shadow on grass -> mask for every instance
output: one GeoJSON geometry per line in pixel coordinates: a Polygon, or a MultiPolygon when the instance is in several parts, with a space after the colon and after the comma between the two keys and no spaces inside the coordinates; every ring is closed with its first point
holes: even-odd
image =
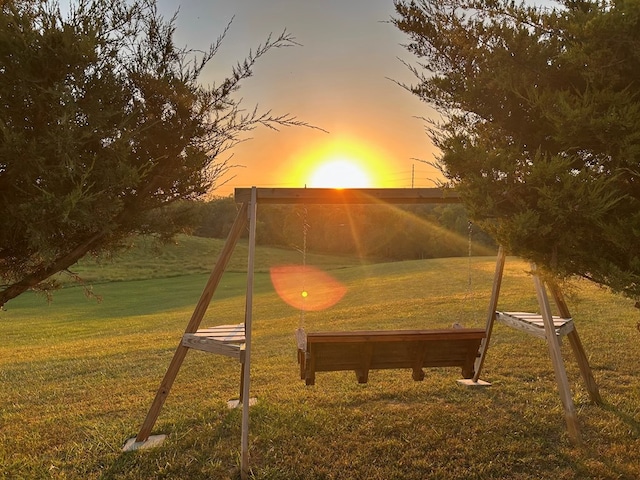
{"type": "MultiPolygon", "coordinates": [[[[105,480],[120,478],[156,478],[238,480],[240,474],[241,408],[229,410],[223,407],[207,414],[195,414],[193,418],[171,423],[160,423],[153,432],[168,434],[168,438],[162,445],[152,449],[133,452],[121,452],[109,464],[100,477],[105,480]]],[[[288,456],[304,450],[308,440],[323,429],[321,423],[307,416],[297,408],[284,407],[260,401],[257,405],[251,407],[250,468],[259,469],[283,468],[288,472],[287,479],[306,478],[304,473],[297,477],[292,471],[305,471],[304,465],[298,464],[288,456]],[[286,451],[284,465],[282,455],[276,459],[272,458],[274,451],[277,458],[284,445],[286,451]]]]}
{"type": "MultiPolygon", "coordinates": [[[[330,405],[315,397],[306,402],[293,395],[290,404],[274,403],[262,399],[251,411],[250,464],[256,478],[273,479],[339,478],[370,479],[395,478],[415,479],[432,478],[472,479],[491,478],[570,478],[574,479],[631,478],[632,470],[603,455],[595,446],[576,448],[569,444],[562,422],[552,413],[536,416],[523,415],[517,404],[507,410],[503,408],[508,398],[478,390],[467,393],[462,389],[446,399],[435,398],[430,406],[423,395],[414,395],[408,411],[399,412],[385,404],[402,402],[412,397],[408,394],[397,397],[389,392],[376,392],[344,398],[330,405]],[[485,399],[502,413],[500,418],[491,418],[486,409],[485,399]],[[458,394],[463,394],[468,401],[455,403],[458,394]]],[[[188,419],[160,425],[155,431],[171,435],[165,445],[145,452],[121,453],[111,461],[100,478],[174,478],[234,480],[239,478],[241,411],[221,407],[188,419]]],[[[637,433],[638,422],[621,413],[637,433]]],[[[616,408],[607,406],[606,410],[618,415],[616,408]]]]}
{"type": "Polygon", "coordinates": [[[617,407],[609,403],[605,403],[599,407],[621,419],[620,420],[628,426],[635,437],[640,437],[640,422],[630,415],[622,411],[617,407]]]}
{"type": "Polygon", "coordinates": [[[162,433],[169,435],[163,444],[151,449],[132,452],[120,452],[103,471],[100,479],[132,478],[169,478],[197,480],[214,478],[222,480],[239,479],[239,456],[241,421],[241,409],[229,410],[221,408],[208,413],[195,416],[186,420],[170,423],[164,422],[156,426],[153,434],[162,433]]]}
{"type": "MultiPolygon", "coordinates": [[[[25,295],[14,300],[10,303],[5,316],[10,319],[30,319],[44,315],[61,318],[65,321],[78,319],[84,322],[90,320],[116,319],[123,317],[151,315],[185,309],[190,312],[194,310],[208,279],[206,274],[161,278],[147,280],[119,281],[92,286],[93,298],[86,298],[83,287],[77,286],[66,287],[54,292],[51,303],[39,295],[25,295]]],[[[214,308],[217,302],[237,299],[239,304],[244,306],[246,286],[246,274],[229,273],[224,276],[215,292],[210,308],[214,308]]],[[[254,289],[254,296],[264,293],[276,295],[267,274],[257,274],[254,289]]]]}
{"type": "MultiPolygon", "coordinates": [[[[580,446],[573,446],[569,449],[564,449],[564,457],[572,466],[577,478],[594,479],[606,478],[625,479],[638,479],[638,465],[632,444],[624,438],[625,434],[621,434],[617,439],[611,435],[611,432],[604,432],[597,429],[590,432],[583,431],[583,437],[584,443],[580,446]],[[617,454],[607,454],[607,450],[617,454]],[[621,461],[621,457],[627,457],[625,461],[621,461]]],[[[640,422],[610,403],[606,403],[599,405],[592,404],[594,408],[613,415],[629,428],[628,432],[630,437],[640,438],[640,422]]]]}

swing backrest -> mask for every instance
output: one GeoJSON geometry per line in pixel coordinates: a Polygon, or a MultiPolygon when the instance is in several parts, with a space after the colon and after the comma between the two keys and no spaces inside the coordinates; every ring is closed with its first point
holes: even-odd
{"type": "Polygon", "coordinates": [[[333,332],[315,332],[307,334],[306,352],[301,357],[301,375],[309,385],[315,382],[315,372],[330,371],[355,370],[359,383],[367,383],[369,370],[384,369],[412,368],[414,381],[424,379],[422,367],[461,367],[464,379],[473,377],[474,364],[479,352],[480,345],[487,332],[483,329],[476,329],[454,328],[455,329],[427,330],[355,331],[333,332]]]}

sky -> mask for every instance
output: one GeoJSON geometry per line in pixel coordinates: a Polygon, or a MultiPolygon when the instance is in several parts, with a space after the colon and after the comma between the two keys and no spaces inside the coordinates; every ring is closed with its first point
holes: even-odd
{"type": "Polygon", "coordinates": [[[236,95],[246,109],[271,110],[275,115],[287,113],[329,132],[300,127],[289,127],[274,131],[261,127],[250,133],[249,139],[233,148],[230,164],[236,165],[224,179],[228,182],[214,191],[214,195],[227,196],[237,187],[299,187],[310,186],[433,187],[440,174],[435,168],[418,160],[433,161],[436,153],[425,132],[424,118],[434,113],[428,106],[394,82],[411,83],[414,77],[400,59],[414,64],[416,59],[401,45],[409,40],[388,21],[394,13],[392,0],[158,0],[160,11],[167,17],[178,11],[175,39],[177,45],[203,50],[221,34],[229,21],[233,21],[222,47],[200,79],[205,85],[219,81],[229,74],[233,65],[272,34],[277,37],[284,29],[293,35],[300,46],[272,50],[258,62],[253,74],[236,95]]]}

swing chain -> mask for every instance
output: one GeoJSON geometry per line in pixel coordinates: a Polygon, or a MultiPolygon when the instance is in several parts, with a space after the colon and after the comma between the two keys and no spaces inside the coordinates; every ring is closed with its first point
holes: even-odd
{"type": "MultiPolygon", "coordinates": [[[[468,223],[468,227],[467,264],[467,281],[466,290],[463,298],[462,305],[466,306],[469,302],[472,295],[472,265],[471,261],[472,257],[472,242],[473,228],[473,224],[469,219],[468,223]]],[[[461,307],[464,311],[466,307],[461,307]]]]}
{"type": "Polygon", "coordinates": [[[470,297],[472,289],[472,269],[471,265],[472,253],[472,244],[473,226],[473,222],[469,220],[468,223],[468,256],[467,254],[468,262],[468,271],[467,288],[467,292],[470,297]]]}
{"type": "Polygon", "coordinates": [[[302,213],[303,238],[302,247],[302,286],[300,294],[302,298],[302,307],[300,310],[300,315],[299,324],[295,334],[299,350],[306,350],[305,316],[306,312],[305,303],[308,292],[306,290],[306,277],[307,255],[307,236],[310,226],[308,222],[308,210],[305,204],[302,213]]]}

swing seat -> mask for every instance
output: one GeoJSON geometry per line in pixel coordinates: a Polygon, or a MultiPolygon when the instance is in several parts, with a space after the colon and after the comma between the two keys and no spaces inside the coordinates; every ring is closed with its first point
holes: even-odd
{"type": "Polygon", "coordinates": [[[313,332],[307,334],[306,349],[299,349],[298,356],[300,367],[300,375],[307,385],[314,385],[316,372],[339,371],[353,370],[359,383],[367,383],[369,371],[379,369],[411,369],[413,381],[422,381],[424,377],[423,367],[461,367],[463,379],[473,378],[474,372],[474,363],[479,354],[481,342],[486,336],[485,329],[453,328],[449,329],[429,330],[352,331],[334,332],[313,332]]]}

